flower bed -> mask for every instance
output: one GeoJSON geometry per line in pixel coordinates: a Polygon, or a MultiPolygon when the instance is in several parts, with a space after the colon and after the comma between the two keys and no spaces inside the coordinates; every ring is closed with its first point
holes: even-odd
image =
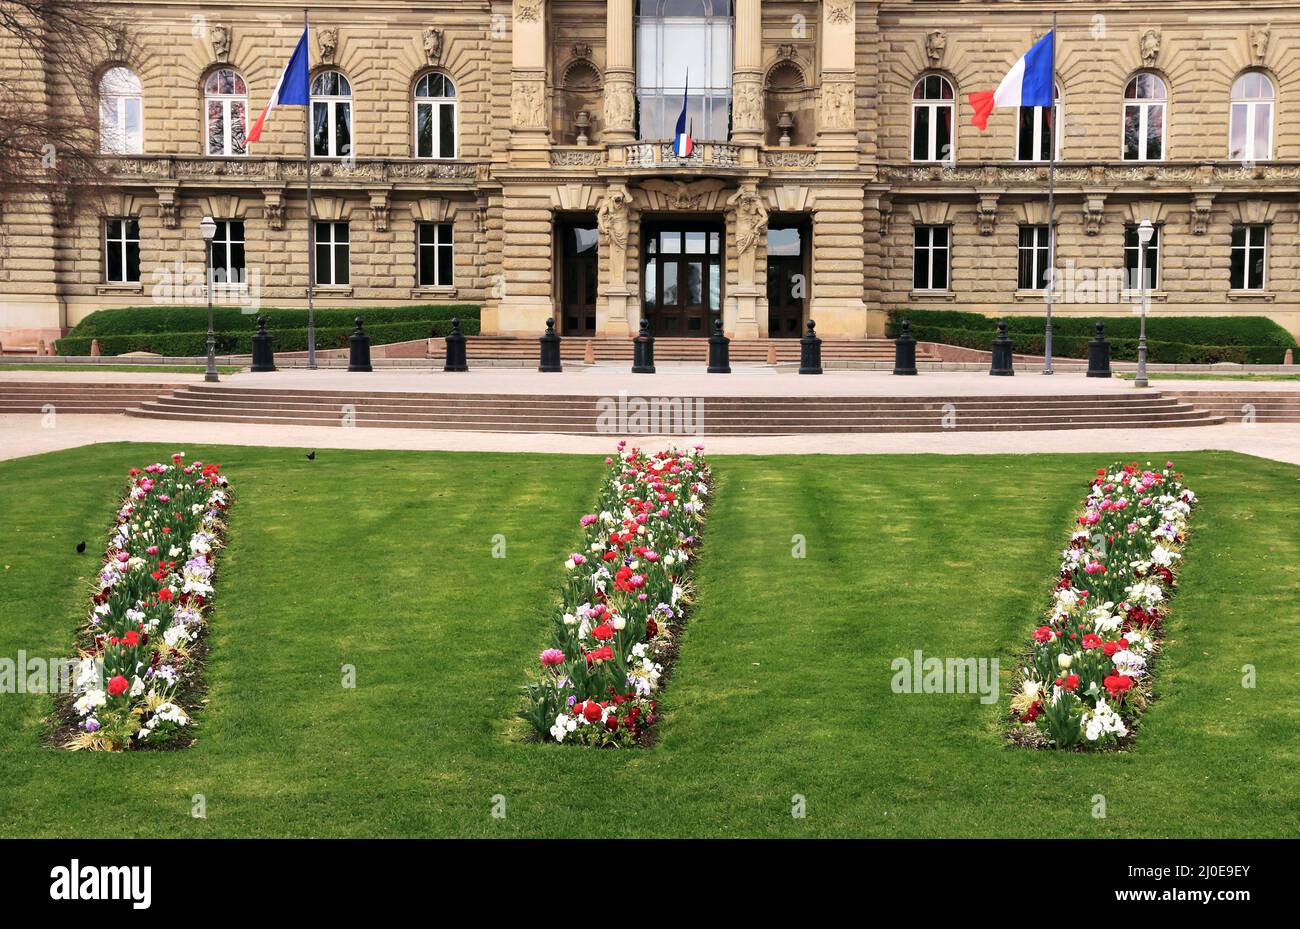
{"type": "Polygon", "coordinates": [[[183,454],[175,454],[170,464],[157,463],[130,471],[129,491],[119,510],[86,624],[80,637],[74,683],[75,698],[65,709],[65,724],[74,731],[65,742],[67,748],[115,751],[166,743],[191,724],[192,698],[197,690],[197,660],[201,651],[200,638],[212,600],[215,554],[222,544],[225,512],[231,501],[228,483],[216,464],[183,463],[183,454]]]}
{"type": "Polygon", "coordinates": [[[586,534],[584,551],[572,553],[565,562],[567,573],[560,604],[554,612],[551,645],[540,653],[540,677],[524,687],[528,706],[519,713],[544,741],[604,746],[646,745],[658,716],[658,695],[675,653],[674,641],[692,594],[691,576],[712,477],[698,445],[688,454],[675,451],[648,454],[619,443],[617,457],[605,459],[611,470],[603,484],[596,513],[580,518],[586,534]]]}
{"type": "Polygon", "coordinates": [[[1044,624],[1035,629],[1032,649],[1011,705],[1013,742],[1062,748],[1112,746],[1127,738],[1152,696],[1151,662],[1159,651],[1189,517],[1198,500],[1169,461],[1162,470],[1143,470],[1135,463],[1098,469],[1061,566],[1061,574],[1044,624]]]}

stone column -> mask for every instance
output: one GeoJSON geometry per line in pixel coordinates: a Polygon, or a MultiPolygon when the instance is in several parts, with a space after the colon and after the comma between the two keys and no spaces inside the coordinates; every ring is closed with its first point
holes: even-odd
{"type": "Polygon", "coordinates": [[[760,0],[737,0],[735,11],[735,27],[732,89],[733,97],[733,124],[732,141],[748,148],[741,149],[742,162],[757,162],[757,150],[763,139],[762,44],[762,17],[760,0]]]}
{"type": "Polygon", "coordinates": [[[512,0],[511,114],[511,165],[549,165],[549,125],[546,87],[547,51],[546,9],[544,0],[512,0]]]}
{"type": "Polygon", "coordinates": [[[817,138],[818,164],[840,168],[856,166],[858,155],[856,133],[856,0],[823,0],[820,26],[821,72],[817,138]]]}
{"type": "Polygon", "coordinates": [[[610,163],[623,163],[624,152],[619,145],[635,141],[634,122],[635,107],[634,86],[635,76],[633,50],[634,33],[633,0],[609,0],[606,5],[606,59],[604,77],[604,140],[613,145],[610,151],[610,163]]]}

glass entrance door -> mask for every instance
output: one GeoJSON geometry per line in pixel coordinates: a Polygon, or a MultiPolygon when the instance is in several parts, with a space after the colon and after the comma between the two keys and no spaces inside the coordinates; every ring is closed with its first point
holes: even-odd
{"type": "Polygon", "coordinates": [[[650,322],[651,331],[657,336],[702,337],[711,334],[713,317],[721,312],[722,271],[721,254],[723,227],[717,223],[647,227],[644,243],[643,278],[643,311],[650,322]]]}
{"type": "Polygon", "coordinates": [[[559,230],[560,246],[560,276],[561,334],[565,336],[594,336],[596,332],[596,309],[598,268],[597,229],[594,222],[575,222],[562,225],[559,230]]]}

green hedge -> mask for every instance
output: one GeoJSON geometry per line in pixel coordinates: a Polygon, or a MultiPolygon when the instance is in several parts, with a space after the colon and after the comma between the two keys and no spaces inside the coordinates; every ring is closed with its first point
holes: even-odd
{"type": "MultiPolygon", "coordinates": [[[[206,355],[206,328],[202,331],[98,336],[101,353],[106,356],[142,351],[172,357],[206,355]]],[[[373,346],[447,335],[451,329],[450,319],[364,324],[373,346]]],[[[237,332],[217,332],[216,337],[217,354],[251,354],[253,329],[237,332]]],[[[349,338],[355,327],[350,323],[346,325],[316,326],[317,348],[322,349],[347,347],[349,338]]],[[[274,329],[268,326],[275,338],[274,347],[277,352],[305,351],[307,347],[307,332],[306,328],[274,329]]],[[[70,336],[57,340],[58,355],[90,355],[91,336],[70,336]]],[[[461,320],[461,332],[467,335],[478,335],[480,324],[478,318],[461,320]]]]}
{"type": "MultiPolygon", "coordinates": [[[[207,306],[142,306],[92,312],[68,333],[71,337],[97,337],[151,333],[188,333],[207,329],[207,306]]],[[[317,328],[350,325],[357,315],[363,316],[367,324],[374,324],[446,319],[458,316],[463,320],[479,318],[480,308],[474,303],[437,305],[337,308],[317,308],[314,313],[317,328]]],[[[252,312],[240,307],[214,307],[214,328],[219,332],[238,332],[255,330],[257,315],[265,316],[270,330],[306,328],[306,309],[263,308],[252,312]]]]}
{"type": "MultiPolygon", "coordinates": [[[[1296,348],[1296,341],[1283,327],[1265,317],[1147,317],[1148,359],[1155,363],[1186,364],[1208,364],[1222,362],[1281,364],[1286,348],[1296,348]]],[[[949,344],[988,351],[997,330],[997,318],[957,311],[891,310],[886,333],[896,338],[904,318],[910,320],[912,335],[919,340],[949,344]]],[[[1111,317],[1101,318],[1053,316],[1053,354],[1058,357],[1087,358],[1087,342],[1093,337],[1096,321],[1103,321],[1114,360],[1136,360],[1140,321],[1138,317],[1111,317]]],[[[1008,316],[1006,320],[1016,353],[1043,355],[1045,316],[1008,316]]]]}

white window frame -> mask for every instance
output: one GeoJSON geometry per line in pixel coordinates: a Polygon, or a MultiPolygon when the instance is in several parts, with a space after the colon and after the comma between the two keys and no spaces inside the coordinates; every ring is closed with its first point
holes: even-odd
{"type": "Polygon", "coordinates": [[[1144,71],[1133,75],[1125,85],[1125,93],[1121,100],[1121,160],[1132,162],[1162,162],[1168,159],[1168,133],[1170,110],[1170,99],[1168,85],[1161,76],[1149,71],[1144,71]],[[1144,76],[1148,76],[1157,81],[1164,90],[1164,97],[1127,97],[1127,88],[1144,76]],[[1127,158],[1126,131],[1129,108],[1138,108],[1139,130],[1138,158],[1127,158]],[[1150,158],[1148,129],[1151,109],[1160,108],[1162,112],[1160,139],[1160,158],[1150,158]]]}
{"type": "MultiPolygon", "coordinates": [[[[1147,253],[1142,256],[1141,267],[1144,273],[1150,276],[1150,283],[1147,288],[1148,292],[1160,289],[1162,273],[1163,233],[1163,224],[1154,224],[1152,238],[1144,249],[1139,239],[1137,245],[1130,247],[1127,243],[1130,230],[1136,238],[1140,224],[1134,222],[1124,224],[1124,286],[1127,291],[1138,292],[1142,285],[1142,281],[1128,278],[1128,255],[1130,251],[1147,253]],[[1154,253],[1154,264],[1147,260],[1147,256],[1154,253]]],[[[1139,266],[1134,264],[1133,268],[1135,276],[1139,266]]]]}
{"type": "Polygon", "coordinates": [[[1229,121],[1228,156],[1231,160],[1256,163],[1271,161],[1273,157],[1273,149],[1275,140],[1277,91],[1276,85],[1266,73],[1256,70],[1241,73],[1234,81],[1230,98],[1229,121]],[[1247,151],[1239,156],[1232,152],[1233,123],[1237,107],[1244,107],[1246,120],[1244,129],[1247,151]],[[1269,98],[1238,96],[1238,87],[1248,75],[1256,75],[1267,83],[1270,93],[1269,98]],[[1269,121],[1267,142],[1268,151],[1261,156],[1254,149],[1256,128],[1259,110],[1267,107],[1269,121]]]}
{"type": "Polygon", "coordinates": [[[355,125],[351,108],[352,98],[350,82],[343,72],[335,68],[327,68],[312,76],[310,97],[311,109],[310,125],[314,158],[330,158],[349,159],[355,157],[355,125]],[[318,152],[315,147],[315,113],[318,105],[325,107],[326,118],[327,152],[318,152]],[[338,111],[341,107],[346,112],[348,125],[351,131],[347,152],[340,151],[337,135],[338,111]],[[317,83],[330,74],[337,75],[341,88],[346,87],[347,93],[325,94],[316,92],[317,83]]]}
{"type": "Polygon", "coordinates": [[[142,85],[137,74],[124,66],[115,66],[104,73],[99,82],[100,106],[99,133],[100,137],[100,153],[112,155],[142,155],[144,146],[143,103],[142,85]],[[112,75],[119,74],[119,79],[129,78],[134,85],[135,90],[123,91],[105,88],[112,75]],[[139,132],[138,137],[133,140],[127,134],[126,128],[128,111],[133,105],[139,132]],[[111,142],[105,116],[111,112],[114,123],[110,130],[118,136],[116,145],[111,142]]]}
{"type": "Polygon", "coordinates": [[[127,257],[128,243],[135,243],[138,253],[140,248],[139,227],[139,218],[127,216],[104,217],[103,228],[104,281],[110,284],[135,284],[141,282],[140,268],[137,268],[138,277],[131,280],[127,275],[128,261],[127,257]],[[109,242],[115,242],[120,245],[121,257],[121,265],[118,271],[119,277],[113,277],[109,254],[109,242]],[[113,222],[120,222],[121,234],[118,238],[109,239],[109,224],[113,222]],[[128,235],[128,223],[136,223],[135,236],[128,235]]]}
{"type": "Polygon", "coordinates": [[[451,76],[441,71],[429,71],[422,75],[417,81],[412,93],[413,102],[412,119],[412,148],[415,158],[422,160],[453,160],[457,158],[460,140],[459,124],[458,89],[451,76]],[[429,155],[421,155],[419,133],[420,111],[423,106],[430,110],[430,119],[433,132],[431,142],[432,150],[429,155]],[[450,96],[420,96],[419,87],[434,75],[441,76],[452,91],[450,96]],[[438,154],[442,149],[441,122],[440,118],[442,107],[451,107],[452,141],[450,156],[438,154]]]}
{"type": "MultiPolygon", "coordinates": [[[[1026,163],[1045,163],[1049,160],[1042,151],[1042,121],[1045,107],[1026,107],[1022,106],[1017,109],[1016,143],[1016,161],[1026,163]],[[1019,119],[1023,109],[1033,109],[1033,132],[1032,157],[1024,158],[1020,150],[1019,119]]],[[[1063,146],[1063,103],[1060,85],[1054,83],[1054,103],[1052,108],[1056,117],[1052,133],[1055,150],[1054,160],[1061,161],[1063,146]]]]}
{"type": "Polygon", "coordinates": [[[944,75],[930,72],[920,76],[912,85],[909,131],[909,156],[914,163],[930,163],[951,164],[956,162],[956,155],[958,131],[956,107],[956,92],[951,80],[944,75]],[[917,121],[916,111],[921,108],[926,108],[930,110],[926,148],[929,157],[921,159],[915,157],[915,137],[917,121]],[[952,94],[950,98],[916,99],[916,90],[930,77],[937,77],[948,87],[952,94]],[[948,120],[950,137],[949,156],[945,159],[937,149],[937,132],[939,109],[946,109],[950,112],[948,120]]]}
{"type": "MultiPolygon", "coordinates": [[[[1240,227],[1246,231],[1246,243],[1240,249],[1244,251],[1243,278],[1241,287],[1234,287],[1230,277],[1229,286],[1231,291],[1255,293],[1265,291],[1268,285],[1269,254],[1271,234],[1269,225],[1260,223],[1241,223],[1233,225],[1233,231],[1240,227]],[[1252,247],[1263,251],[1263,267],[1260,285],[1250,286],[1250,254],[1252,247]],[[1257,230],[1262,234],[1263,241],[1261,246],[1251,246],[1252,232],[1257,230]]],[[[1230,245],[1230,251],[1237,251],[1239,247],[1230,245]]],[[[1231,262],[1229,268],[1231,276],[1231,262]]]]}
{"type": "Polygon", "coordinates": [[[1017,291],[1041,291],[1052,285],[1050,269],[1054,253],[1053,230],[1047,223],[1024,223],[1017,227],[1017,291]],[[1030,260],[1031,282],[1025,286],[1020,279],[1020,255],[1026,251],[1030,252],[1030,260]],[[1020,233],[1025,229],[1034,229],[1034,241],[1032,245],[1026,246],[1020,242],[1020,233]],[[1038,244],[1039,234],[1044,229],[1048,233],[1046,246],[1038,244]],[[1042,271],[1046,282],[1042,288],[1036,283],[1042,271]],[[1043,267],[1039,267],[1040,250],[1046,249],[1046,254],[1041,256],[1043,260],[1043,267]]]}
{"type": "Polygon", "coordinates": [[[345,220],[317,220],[314,231],[313,248],[323,245],[327,246],[329,280],[324,279],[322,265],[318,255],[315,260],[316,286],[335,286],[344,287],[351,286],[350,259],[350,247],[351,243],[350,224],[345,220]],[[347,271],[347,280],[343,282],[338,281],[339,254],[342,249],[344,260],[343,265],[347,271]],[[340,225],[348,230],[346,240],[340,240],[335,236],[340,225]],[[322,239],[322,231],[326,231],[329,235],[322,239]]]}
{"type": "Polygon", "coordinates": [[[219,68],[210,73],[205,79],[202,119],[203,125],[203,149],[205,157],[246,157],[248,148],[247,134],[250,127],[247,87],[247,83],[240,72],[233,68],[219,68]],[[221,73],[230,71],[244,88],[244,93],[208,93],[207,88],[208,82],[221,73]],[[209,108],[212,103],[219,103],[223,109],[221,118],[223,151],[219,153],[211,152],[209,108]],[[243,105],[244,123],[244,135],[242,151],[232,151],[232,106],[235,102],[243,105]]]}
{"type": "Polygon", "coordinates": [[[454,230],[452,222],[422,222],[417,223],[416,232],[416,270],[417,286],[421,288],[448,288],[454,286],[455,273],[454,260],[454,230]],[[426,249],[431,250],[433,254],[433,263],[434,281],[427,281],[422,278],[423,256],[426,249]],[[443,249],[451,254],[450,270],[450,279],[446,280],[441,279],[441,264],[439,259],[443,249]],[[424,243],[421,239],[421,231],[427,227],[432,227],[434,231],[434,243],[424,243]]]}
{"type": "Polygon", "coordinates": [[[913,247],[912,290],[918,292],[946,293],[952,291],[952,226],[945,224],[918,224],[913,227],[913,247]],[[945,286],[939,287],[934,286],[935,252],[941,249],[944,254],[945,286]],[[926,263],[925,286],[917,287],[916,282],[916,265],[918,253],[924,253],[926,263]],[[934,240],[935,230],[944,230],[946,235],[946,245],[936,247],[934,240]],[[915,239],[917,230],[923,230],[927,232],[927,240],[924,246],[917,245],[915,239]]]}
{"type": "Polygon", "coordinates": [[[211,271],[215,282],[227,287],[245,284],[247,276],[247,245],[246,238],[247,230],[244,219],[221,219],[216,221],[217,230],[211,243],[211,271]],[[237,279],[231,280],[230,250],[232,244],[238,244],[244,248],[244,264],[238,268],[240,275],[237,279]],[[235,222],[241,225],[241,237],[235,239],[232,227],[235,222]],[[216,274],[218,270],[227,272],[225,281],[217,281],[216,274]],[[219,250],[224,251],[224,260],[218,261],[219,250]]]}
{"type": "Polygon", "coordinates": [[[734,104],[733,88],[735,28],[735,4],[729,0],[706,0],[707,13],[687,16],[662,15],[663,0],[641,0],[634,18],[634,92],[638,104],[637,137],[639,141],[652,142],[671,140],[684,92],[689,95],[688,113],[693,111],[693,105],[699,101],[706,123],[694,125],[693,136],[697,141],[728,142],[731,129],[731,109],[734,104]],[[700,62],[703,78],[693,68],[689,88],[683,86],[685,76],[665,74],[664,52],[668,27],[687,26],[697,24],[707,33],[704,45],[706,61],[700,62]],[[664,107],[659,123],[662,132],[648,132],[646,108],[650,101],[664,107]],[[643,47],[652,45],[657,61],[644,62],[643,47]],[[654,30],[653,42],[643,42],[642,30],[654,30]],[[714,82],[713,72],[719,72],[721,84],[714,82]],[[724,30],[726,34],[724,42],[716,35],[724,30]]]}

